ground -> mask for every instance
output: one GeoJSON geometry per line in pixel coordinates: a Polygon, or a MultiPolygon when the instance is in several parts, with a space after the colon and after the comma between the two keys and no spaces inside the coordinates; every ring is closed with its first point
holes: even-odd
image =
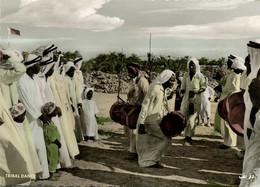
{"type": "MultiPolygon", "coordinates": [[[[116,123],[110,122],[99,126],[100,133],[99,140],[95,142],[91,141],[79,143],[80,153],[74,161],[72,168],[63,169],[56,175],[53,181],[49,180],[35,181],[30,185],[51,186],[129,186],[172,186],[176,187],[185,186],[189,187],[198,186],[238,186],[242,168],[242,160],[237,158],[235,154],[238,150],[232,149],[222,150],[218,148],[223,141],[218,133],[214,132],[214,127],[197,126],[193,143],[189,146],[184,145],[183,135],[172,138],[172,146],[163,157],[161,161],[166,166],[162,169],[148,168],[143,168],[139,167],[137,161],[129,161],[124,159],[128,153],[128,142],[123,133],[123,126],[116,123]]],[[[99,116],[105,117],[109,117],[109,110],[111,106],[116,100],[116,94],[109,94],[95,93],[94,98],[99,109],[99,116]]],[[[214,114],[217,104],[212,102],[212,118],[212,123],[214,119],[214,114]]],[[[121,97],[125,100],[125,94],[121,97]]]]}

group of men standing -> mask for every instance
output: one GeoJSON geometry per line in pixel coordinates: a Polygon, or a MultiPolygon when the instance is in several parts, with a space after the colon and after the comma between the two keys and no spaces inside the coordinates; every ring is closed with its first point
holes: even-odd
{"type": "MultiPolygon", "coordinates": [[[[48,124],[52,121],[57,128],[60,135],[59,160],[57,164],[57,168],[69,168],[72,164],[71,159],[75,159],[75,156],[79,154],[79,150],[77,142],[84,139],[80,121],[79,113],[81,108],[82,93],[84,89],[83,77],[80,69],[82,64],[82,58],[80,57],[68,62],[67,63],[61,52],[57,51],[57,47],[52,45],[39,48],[24,58],[19,51],[8,49],[2,51],[2,58],[0,68],[1,73],[0,82],[0,106],[1,110],[0,115],[1,122],[0,129],[0,143],[1,147],[0,164],[0,186],[5,185],[28,184],[32,178],[41,179],[48,179],[50,176],[45,142],[43,129],[43,124],[48,124]],[[9,109],[11,107],[17,105],[17,103],[22,103],[25,109],[26,118],[21,124],[17,124],[13,119],[9,109]],[[59,111],[57,116],[51,118],[42,111],[42,107],[49,102],[54,103],[59,111]]],[[[13,112],[19,113],[19,110],[13,112]]]]}

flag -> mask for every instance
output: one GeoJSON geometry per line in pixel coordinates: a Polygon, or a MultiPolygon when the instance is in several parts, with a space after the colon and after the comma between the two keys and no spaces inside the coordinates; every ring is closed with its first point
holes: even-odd
{"type": "Polygon", "coordinates": [[[12,28],[9,28],[9,33],[13,35],[19,35],[20,37],[20,31],[12,28]]]}

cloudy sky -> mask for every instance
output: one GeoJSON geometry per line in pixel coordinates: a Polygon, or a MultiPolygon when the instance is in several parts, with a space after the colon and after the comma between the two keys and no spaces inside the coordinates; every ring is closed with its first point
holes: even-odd
{"type": "Polygon", "coordinates": [[[211,59],[215,58],[226,57],[230,54],[234,54],[240,56],[245,57],[247,53],[246,43],[250,40],[255,40],[260,38],[260,1],[248,0],[0,0],[1,46],[5,48],[8,46],[7,26],[20,30],[21,36],[10,35],[10,39],[11,47],[23,51],[32,51],[42,45],[56,44],[61,51],[80,51],[85,60],[92,58],[101,53],[116,52],[123,52],[129,55],[134,53],[144,59],[149,49],[149,33],[151,33],[151,50],[154,56],[161,55],[179,57],[187,55],[198,58],[202,57],[206,57],[211,59]]]}

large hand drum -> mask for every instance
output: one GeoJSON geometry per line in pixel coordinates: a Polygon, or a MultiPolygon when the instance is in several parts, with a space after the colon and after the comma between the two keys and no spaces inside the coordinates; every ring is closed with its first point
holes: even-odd
{"type": "Polygon", "coordinates": [[[130,105],[126,103],[121,102],[117,102],[113,104],[110,109],[110,116],[113,121],[122,124],[120,125],[124,125],[128,126],[131,129],[135,129],[138,118],[141,108],[141,106],[136,106],[130,105]]]}
{"type": "Polygon", "coordinates": [[[232,130],[238,135],[243,136],[244,134],[243,125],[244,127],[244,122],[245,106],[243,98],[243,92],[238,92],[229,96],[223,100],[219,102],[218,107],[218,111],[221,118],[228,122],[232,130]]]}
{"type": "Polygon", "coordinates": [[[172,112],[171,112],[165,116],[164,117],[162,120],[161,124],[160,124],[162,132],[167,136],[170,137],[174,137],[180,135],[182,131],[183,131],[186,126],[186,122],[185,118],[180,112],[174,111],[172,112]]]}

